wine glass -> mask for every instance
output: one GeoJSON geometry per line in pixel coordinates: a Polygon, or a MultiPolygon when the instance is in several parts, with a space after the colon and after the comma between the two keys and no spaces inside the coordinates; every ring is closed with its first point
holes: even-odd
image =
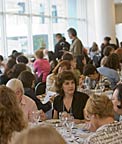
{"type": "Polygon", "coordinates": [[[40,111],[38,110],[34,111],[32,111],[32,122],[37,125],[39,123],[40,119],[40,111]]]}

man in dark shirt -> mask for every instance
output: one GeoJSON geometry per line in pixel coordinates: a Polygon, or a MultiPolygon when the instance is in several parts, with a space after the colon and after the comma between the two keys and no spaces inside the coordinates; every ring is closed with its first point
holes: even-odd
{"type": "Polygon", "coordinates": [[[55,57],[59,59],[61,59],[62,55],[63,55],[64,51],[69,51],[70,45],[68,42],[67,43],[64,37],[61,37],[63,36],[59,33],[56,34],[56,38],[57,44],[55,46],[55,57]]]}

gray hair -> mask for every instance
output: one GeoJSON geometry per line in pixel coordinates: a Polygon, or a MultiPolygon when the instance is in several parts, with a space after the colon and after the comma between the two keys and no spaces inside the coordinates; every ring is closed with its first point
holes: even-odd
{"type": "Polygon", "coordinates": [[[21,81],[15,78],[10,80],[9,80],[6,85],[8,87],[14,91],[14,92],[18,89],[19,89],[23,92],[21,93],[24,94],[24,89],[23,85],[21,81]]]}

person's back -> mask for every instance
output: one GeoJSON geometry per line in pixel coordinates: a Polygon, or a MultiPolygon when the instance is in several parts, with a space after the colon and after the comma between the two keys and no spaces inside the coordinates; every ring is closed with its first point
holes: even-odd
{"type": "Polygon", "coordinates": [[[87,139],[84,144],[121,144],[122,142],[122,122],[114,122],[114,123],[103,125],[102,127],[98,128],[96,132],[87,139]]]}
{"type": "Polygon", "coordinates": [[[117,71],[116,71],[113,69],[103,66],[104,67],[101,67],[97,68],[98,72],[102,75],[108,78],[108,79],[111,83],[111,88],[113,89],[117,83],[118,83],[120,79],[118,74],[117,71]]]}
{"type": "Polygon", "coordinates": [[[48,61],[49,60],[43,59],[37,59],[34,63],[34,67],[37,68],[38,76],[39,77],[40,77],[42,73],[42,82],[45,82],[46,80],[46,78],[50,71],[50,65],[48,61]]]}

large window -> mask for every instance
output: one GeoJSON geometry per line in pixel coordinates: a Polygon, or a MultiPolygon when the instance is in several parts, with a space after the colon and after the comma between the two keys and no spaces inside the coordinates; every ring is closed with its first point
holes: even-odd
{"type": "MultiPolygon", "coordinates": [[[[54,50],[55,40],[55,34],[58,33],[62,33],[67,39],[69,41],[67,33],[67,29],[70,27],[74,27],[78,30],[81,26],[82,24],[82,20],[80,16],[80,12],[81,0],[0,0],[0,53],[4,53],[6,56],[8,55],[15,49],[21,52],[23,52],[27,54],[31,54],[32,53],[39,48],[47,48],[50,50],[54,50]]],[[[78,33],[80,34],[80,30],[78,33]]]]}
{"type": "Polygon", "coordinates": [[[12,50],[17,49],[19,51],[26,53],[28,52],[28,39],[27,41],[28,37],[28,18],[27,16],[11,15],[6,15],[6,26],[7,38],[8,54],[9,55],[11,54],[12,50]]]}

